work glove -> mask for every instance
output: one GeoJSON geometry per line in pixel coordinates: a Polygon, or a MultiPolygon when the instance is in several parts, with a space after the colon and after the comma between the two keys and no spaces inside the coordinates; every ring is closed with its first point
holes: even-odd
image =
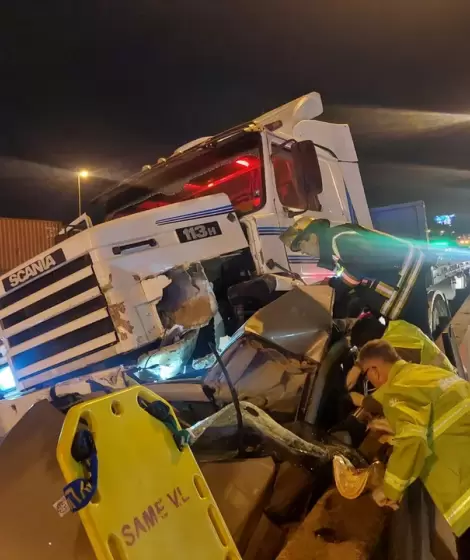
{"type": "Polygon", "coordinates": [[[382,486],[378,486],[372,493],[372,497],[376,504],[380,507],[388,507],[395,511],[399,509],[399,503],[395,501],[391,500],[386,497],[382,486]]]}
{"type": "Polygon", "coordinates": [[[368,429],[372,431],[379,432],[386,434],[393,434],[394,433],[389,423],[386,419],[387,418],[376,418],[372,420],[371,420],[368,425],[368,429]]]}

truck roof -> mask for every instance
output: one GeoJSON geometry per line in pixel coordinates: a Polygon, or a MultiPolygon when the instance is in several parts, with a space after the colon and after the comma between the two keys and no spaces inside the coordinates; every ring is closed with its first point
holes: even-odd
{"type": "Polygon", "coordinates": [[[213,136],[203,137],[189,142],[176,149],[174,153],[167,158],[162,158],[156,163],[134,174],[117,184],[112,186],[96,197],[93,202],[98,200],[107,201],[121,191],[131,187],[136,187],[142,184],[143,180],[149,178],[150,174],[174,163],[178,163],[198,152],[210,149],[221,142],[260,128],[269,128],[270,124],[277,123],[276,128],[279,132],[292,136],[294,125],[303,120],[311,120],[322,114],[323,106],[320,95],[315,92],[311,92],[270,111],[250,121],[245,122],[213,136]]]}

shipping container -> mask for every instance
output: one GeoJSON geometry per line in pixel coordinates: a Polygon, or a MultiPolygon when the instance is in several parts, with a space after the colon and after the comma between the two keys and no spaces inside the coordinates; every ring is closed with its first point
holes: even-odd
{"type": "Polygon", "coordinates": [[[44,251],[52,247],[55,243],[55,238],[62,227],[62,223],[54,221],[21,219],[0,218],[0,273],[5,273],[44,251]]]}

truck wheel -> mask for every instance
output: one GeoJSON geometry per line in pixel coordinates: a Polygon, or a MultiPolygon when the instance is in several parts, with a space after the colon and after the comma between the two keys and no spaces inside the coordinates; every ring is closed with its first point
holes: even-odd
{"type": "Polygon", "coordinates": [[[437,339],[449,323],[451,319],[451,314],[445,295],[438,291],[430,292],[428,299],[429,307],[429,321],[430,329],[434,339],[437,339]]]}

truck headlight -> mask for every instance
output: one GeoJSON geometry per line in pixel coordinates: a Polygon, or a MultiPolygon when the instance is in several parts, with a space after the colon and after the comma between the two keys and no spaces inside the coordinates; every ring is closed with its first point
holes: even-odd
{"type": "Polygon", "coordinates": [[[16,382],[10,367],[9,366],[5,366],[0,369],[0,392],[6,392],[16,388],[16,382]]]}

